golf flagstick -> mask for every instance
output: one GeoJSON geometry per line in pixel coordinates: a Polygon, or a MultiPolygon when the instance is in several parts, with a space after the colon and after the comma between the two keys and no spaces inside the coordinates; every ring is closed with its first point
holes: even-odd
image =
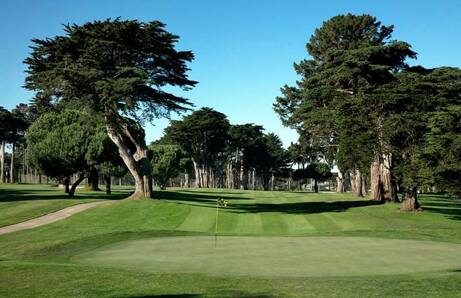
{"type": "Polygon", "coordinates": [[[219,206],[227,207],[228,204],[229,203],[221,198],[218,198],[216,204],[216,210],[215,227],[215,248],[217,247],[217,243],[218,229],[219,209],[219,206]]]}

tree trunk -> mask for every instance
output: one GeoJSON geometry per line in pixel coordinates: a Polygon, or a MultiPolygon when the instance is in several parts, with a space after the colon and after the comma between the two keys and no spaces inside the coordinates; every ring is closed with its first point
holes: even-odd
{"type": "Polygon", "coordinates": [[[189,175],[187,172],[185,172],[184,177],[184,185],[186,188],[190,188],[190,184],[189,175]]]}
{"type": "Polygon", "coordinates": [[[361,186],[362,190],[362,194],[363,196],[367,196],[368,195],[368,191],[365,179],[362,174],[362,179],[361,179],[362,181],[361,186]]]}
{"type": "Polygon", "coordinates": [[[200,177],[199,168],[197,163],[194,158],[192,158],[192,162],[194,167],[195,178],[194,185],[196,188],[200,188],[201,184],[200,181],[200,177]]]}
{"type": "Polygon", "coordinates": [[[146,146],[135,140],[130,133],[128,128],[124,126],[124,135],[131,140],[136,147],[136,152],[132,155],[122,134],[115,129],[108,125],[107,128],[108,136],[114,143],[118,147],[119,153],[122,159],[135,180],[135,192],[129,198],[136,199],[152,198],[152,187],[151,166],[146,146]]]}
{"type": "Polygon", "coordinates": [[[363,190],[362,181],[363,179],[360,170],[356,169],[354,177],[354,194],[358,197],[363,197],[363,190]]]}
{"type": "Polygon", "coordinates": [[[380,166],[379,157],[376,157],[374,161],[372,163],[370,169],[370,181],[371,195],[371,199],[377,201],[383,201],[383,196],[382,192],[383,192],[380,176],[380,166]]]}
{"type": "Polygon", "coordinates": [[[72,197],[74,196],[75,192],[76,189],[79,184],[83,181],[85,177],[84,173],[79,173],[77,180],[73,183],[69,191],[69,196],[72,197]]]}
{"type": "Polygon", "coordinates": [[[5,141],[2,141],[0,145],[0,181],[1,183],[5,183],[5,171],[4,173],[5,165],[5,141]]]}
{"type": "Polygon", "coordinates": [[[408,212],[415,211],[420,211],[422,210],[417,199],[417,193],[416,188],[411,188],[413,189],[405,189],[404,194],[404,199],[402,203],[401,204],[400,211],[408,212]]]}
{"type": "Polygon", "coordinates": [[[244,168],[243,161],[241,158],[240,173],[240,188],[243,189],[247,189],[246,181],[244,180],[246,180],[244,172],[244,168]]]}
{"type": "Polygon", "coordinates": [[[371,195],[373,200],[384,202],[394,202],[398,201],[396,188],[396,184],[393,178],[391,170],[392,164],[392,159],[391,154],[385,154],[376,157],[372,164],[370,169],[371,183],[371,195]]]}
{"type": "Polygon", "coordinates": [[[15,145],[16,144],[12,143],[12,148],[10,164],[10,183],[15,183],[17,182],[16,178],[15,167],[15,145]]]}
{"type": "Polygon", "coordinates": [[[99,184],[99,172],[96,168],[92,167],[89,172],[88,174],[87,181],[87,190],[98,191],[100,191],[99,184]]]}
{"type": "Polygon", "coordinates": [[[317,193],[318,193],[319,190],[318,185],[317,179],[314,179],[314,192],[317,193]]]}
{"type": "Polygon", "coordinates": [[[338,170],[338,175],[336,179],[337,183],[336,192],[341,193],[345,192],[344,191],[344,178],[342,172],[338,170]]]}
{"type": "Polygon", "coordinates": [[[274,191],[275,189],[275,177],[273,173],[271,176],[271,190],[274,191]]]}
{"type": "Polygon", "coordinates": [[[63,189],[65,193],[69,193],[69,189],[70,179],[71,178],[67,177],[63,179],[58,181],[58,187],[59,189],[63,189]]]}
{"type": "Polygon", "coordinates": [[[105,186],[106,190],[106,194],[111,194],[111,179],[110,175],[104,175],[105,186]]]}

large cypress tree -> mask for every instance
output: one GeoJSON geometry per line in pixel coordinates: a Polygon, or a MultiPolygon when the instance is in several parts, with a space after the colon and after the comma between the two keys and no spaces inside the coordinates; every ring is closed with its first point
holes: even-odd
{"type": "Polygon", "coordinates": [[[26,88],[39,92],[46,97],[65,106],[85,106],[104,117],[108,135],[117,147],[120,155],[135,180],[136,188],[133,198],[143,198],[150,197],[152,192],[151,169],[147,147],[145,143],[142,125],[145,121],[151,121],[157,117],[166,116],[172,111],[179,112],[185,110],[190,103],[187,99],[163,90],[167,86],[174,86],[187,90],[197,83],[187,78],[187,63],[193,60],[193,54],[189,51],[179,51],[174,49],[179,37],[165,30],[165,25],[157,21],[144,23],[134,20],[109,20],[89,22],[82,25],[64,25],[64,35],[43,39],[33,39],[32,54],[25,60],[27,68],[26,88]],[[130,150],[131,144],[136,149],[130,150]]]}
{"type": "Polygon", "coordinates": [[[376,173],[375,184],[385,191],[374,192],[373,197],[378,200],[388,200],[392,201],[396,199],[389,166],[391,157],[389,146],[381,135],[381,127],[382,120],[380,115],[372,119],[367,119],[367,124],[376,128],[379,134],[369,135],[362,135],[362,139],[349,137],[357,134],[355,122],[368,115],[351,114],[355,106],[362,106],[364,97],[374,88],[393,81],[397,72],[406,67],[405,60],[416,56],[407,43],[398,41],[389,41],[393,30],[393,26],[384,26],[372,16],[347,14],[334,17],[326,22],[314,33],[306,47],[312,59],[295,64],[295,70],[302,77],[294,87],[286,86],[282,88],[282,95],[275,100],[274,109],[280,116],[284,124],[295,128],[302,133],[307,133],[327,146],[337,146],[339,166],[340,170],[349,170],[362,182],[362,172],[367,171],[372,160],[379,164],[381,171],[376,173]],[[363,146],[364,140],[369,149],[367,154],[363,154],[363,146]]]}

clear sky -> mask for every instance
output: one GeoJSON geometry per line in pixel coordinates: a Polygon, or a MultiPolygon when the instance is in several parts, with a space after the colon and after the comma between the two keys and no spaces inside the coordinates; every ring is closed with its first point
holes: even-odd
{"type": "MultiPolygon", "coordinates": [[[[30,39],[50,37],[62,34],[62,23],[81,23],[94,20],[118,17],[147,21],[157,19],[167,24],[167,30],[180,36],[179,49],[192,50],[197,57],[191,65],[190,78],[199,81],[197,87],[187,93],[197,108],[208,106],[226,114],[232,124],[253,123],[264,125],[266,132],[276,132],[287,145],[298,138],[295,132],[282,126],[272,107],[275,97],[279,95],[281,86],[294,83],[297,78],[292,67],[292,63],[307,57],[305,45],[311,34],[326,20],[336,15],[350,12],[356,14],[368,13],[374,15],[386,25],[395,24],[394,38],[409,42],[418,54],[418,60],[412,63],[430,67],[447,65],[461,67],[461,0],[447,1],[407,1],[403,0],[369,1],[298,0],[272,1],[166,0],[84,1],[0,0],[0,105],[10,109],[20,102],[28,102],[33,94],[22,88],[25,76],[22,62],[29,52],[30,39]]],[[[148,143],[161,135],[164,127],[168,124],[168,120],[157,120],[154,124],[146,126],[148,143]]]]}

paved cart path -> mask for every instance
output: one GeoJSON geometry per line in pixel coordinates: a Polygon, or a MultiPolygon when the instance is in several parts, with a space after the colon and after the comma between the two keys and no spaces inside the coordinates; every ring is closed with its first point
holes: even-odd
{"type": "Polygon", "coordinates": [[[5,234],[11,233],[17,231],[35,228],[61,220],[81,212],[99,205],[106,204],[110,203],[112,201],[97,201],[99,202],[84,203],[75,205],[47,214],[43,216],[31,219],[20,223],[2,227],[0,229],[0,235],[5,234]]]}

